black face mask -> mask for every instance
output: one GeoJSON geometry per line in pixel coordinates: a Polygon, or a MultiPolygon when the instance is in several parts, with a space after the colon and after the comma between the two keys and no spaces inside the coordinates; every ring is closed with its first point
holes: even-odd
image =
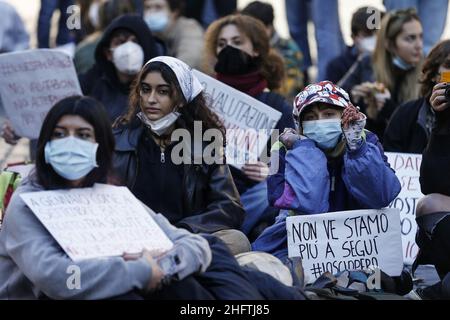
{"type": "Polygon", "coordinates": [[[241,75],[256,71],[260,66],[260,57],[253,57],[241,50],[228,45],[220,51],[218,56],[218,60],[215,66],[215,71],[222,74],[229,75],[241,75]]]}

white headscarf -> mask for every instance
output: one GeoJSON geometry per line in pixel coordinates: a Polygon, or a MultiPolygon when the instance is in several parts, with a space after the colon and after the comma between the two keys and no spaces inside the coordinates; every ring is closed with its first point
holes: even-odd
{"type": "Polygon", "coordinates": [[[192,69],[187,64],[180,60],[176,58],[167,56],[159,56],[154,58],[153,58],[146,63],[144,67],[148,64],[154,62],[161,62],[165,64],[171,68],[175,74],[181,88],[183,94],[185,98],[188,103],[192,101],[195,97],[203,91],[203,87],[197,77],[192,73],[192,69]]]}

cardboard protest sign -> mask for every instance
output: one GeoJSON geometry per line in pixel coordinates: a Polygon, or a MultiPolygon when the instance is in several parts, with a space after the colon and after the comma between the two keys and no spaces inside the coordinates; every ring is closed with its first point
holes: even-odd
{"type": "Polygon", "coordinates": [[[49,49],[38,49],[4,54],[0,54],[0,94],[5,111],[12,124],[14,129],[18,135],[33,139],[37,139],[44,118],[51,107],[56,103],[67,96],[78,95],[82,94],[73,63],[71,57],[62,52],[49,49]]]}
{"type": "Polygon", "coordinates": [[[307,283],[312,283],[322,274],[327,271],[334,274],[344,270],[360,270],[375,266],[380,268],[390,276],[400,276],[403,267],[401,235],[400,230],[400,215],[398,209],[383,209],[379,210],[356,210],[313,215],[291,216],[286,219],[286,224],[288,240],[288,251],[289,257],[301,257],[307,283]]]}
{"type": "Polygon", "coordinates": [[[204,87],[206,93],[212,98],[212,109],[219,117],[223,122],[226,129],[226,139],[227,141],[226,154],[227,163],[240,169],[246,162],[256,162],[261,154],[265,149],[272,132],[281,116],[280,112],[248,95],[241,92],[215,79],[194,69],[194,74],[200,81],[204,87]]]}
{"type": "Polygon", "coordinates": [[[21,194],[22,199],[56,240],[71,259],[75,261],[85,259],[112,256],[119,256],[125,253],[140,253],[144,248],[164,252],[170,249],[173,245],[171,241],[156,223],[143,206],[131,193],[126,187],[118,187],[98,184],[91,188],[34,192],[21,194]]]}
{"type": "Polygon", "coordinates": [[[413,263],[419,249],[415,241],[415,237],[417,229],[417,225],[415,219],[415,214],[417,202],[422,196],[419,179],[420,175],[420,168],[422,157],[422,155],[418,154],[392,153],[385,152],[386,155],[391,166],[396,172],[396,174],[399,179],[402,188],[400,193],[394,201],[388,207],[393,208],[400,209],[401,229],[403,244],[403,255],[405,264],[410,265],[413,263]]]}

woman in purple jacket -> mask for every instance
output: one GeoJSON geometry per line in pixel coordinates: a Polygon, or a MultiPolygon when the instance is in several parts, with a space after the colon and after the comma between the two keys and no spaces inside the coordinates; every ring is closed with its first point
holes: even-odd
{"type": "Polygon", "coordinates": [[[268,180],[268,195],[270,204],[282,209],[274,224],[265,230],[252,245],[253,250],[269,252],[287,263],[287,236],[285,224],[286,217],[290,215],[302,215],[359,209],[377,209],[387,206],[400,192],[401,186],[394,172],[389,165],[376,135],[364,129],[366,116],[352,105],[346,92],[331,82],[326,81],[310,85],[295,98],[293,115],[298,130],[286,129],[272,148],[271,175],[268,180]]]}

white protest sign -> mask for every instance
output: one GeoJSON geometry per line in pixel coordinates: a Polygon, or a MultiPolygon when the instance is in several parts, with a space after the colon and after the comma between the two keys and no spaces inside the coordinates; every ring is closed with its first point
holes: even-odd
{"type": "Polygon", "coordinates": [[[65,190],[33,192],[20,194],[24,201],[72,260],[78,260],[111,256],[119,256],[125,253],[137,253],[145,249],[165,252],[173,246],[172,242],[160,228],[143,206],[131,193],[126,187],[119,187],[104,185],[96,185],[92,188],[85,188],[65,190]]]}
{"type": "Polygon", "coordinates": [[[378,267],[392,277],[400,275],[403,267],[401,234],[400,229],[400,215],[398,209],[383,209],[379,210],[359,210],[336,212],[315,215],[293,216],[287,218],[286,223],[288,242],[288,251],[289,257],[301,257],[307,283],[312,283],[322,274],[327,271],[334,274],[344,270],[357,270],[366,269],[373,266],[378,267]]]}
{"type": "Polygon", "coordinates": [[[419,177],[420,177],[420,168],[422,157],[422,155],[418,154],[392,153],[387,152],[384,154],[388,157],[388,161],[395,172],[401,184],[401,192],[388,207],[393,208],[400,209],[401,227],[403,246],[403,255],[405,264],[412,265],[419,249],[415,241],[417,226],[415,219],[415,214],[417,202],[423,195],[421,192],[419,177]]]}
{"type": "Polygon", "coordinates": [[[42,123],[47,113],[53,105],[65,97],[82,94],[74,66],[71,57],[62,52],[49,49],[36,49],[0,55],[0,94],[6,113],[18,135],[34,139],[38,138],[42,123]]]}
{"type": "Polygon", "coordinates": [[[227,163],[240,169],[246,162],[256,162],[266,146],[271,134],[282,114],[278,111],[246,94],[239,91],[197,70],[193,70],[194,74],[199,80],[212,100],[212,109],[219,117],[223,122],[226,129],[226,139],[227,141],[226,154],[227,163]]]}

